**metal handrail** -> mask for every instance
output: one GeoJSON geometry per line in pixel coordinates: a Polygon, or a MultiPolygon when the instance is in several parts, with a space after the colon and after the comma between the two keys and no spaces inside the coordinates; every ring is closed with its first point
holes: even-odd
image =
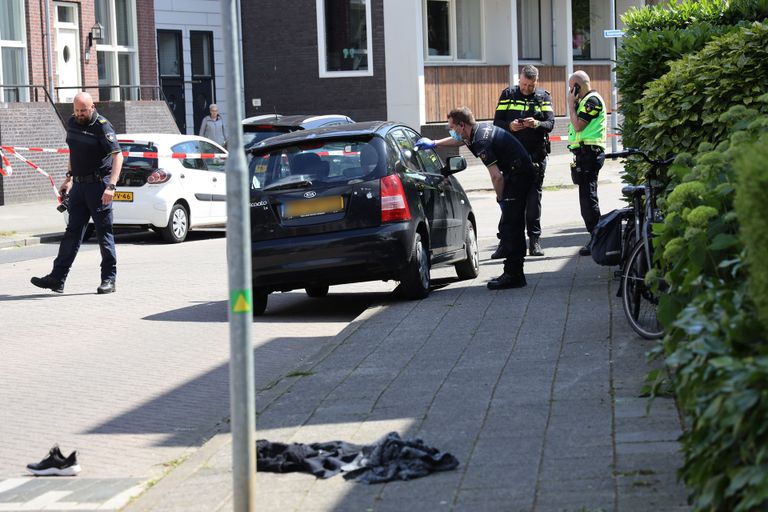
{"type": "MultiPolygon", "coordinates": [[[[0,89],[19,89],[21,88],[30,89],[34,92],[34,101],[39,102],[38,89],[42,89],[45,95],[47,102],[51,103],[51,105],[55,105],[53,99],[49,93],[46,86],[33,84],[32,85],[24,84],[8,84],[8,85],[0,83],[0,89]]],[[[64,121],[57,109],[54,106],[54,110],[59,118],[62,124],[64,124],[64,121]]],[[[17,96],[21,97],[18,90],[17,90],[17,96]]],[[[23,102],[19,100],[15,102],[23,102]]]]}
{"type": "MultiPolygon", "coordinates": [[[[154,84],[149,85],[95,85],[73,86],[54,87],[57,92],[61,90],[69,90],[74,89],[86,91],[89,90],[117,89],[121,92],[121,97],[123,97],[122,90],[129,90],[136,89],[138,93],[138,101],[142,101],[142,91],[145,89],[152,89],[151,100],[159,100],[167,102],[161,86],[154,84]]],[[[112,101],[111,99],[105,101],[112,101]]]]}

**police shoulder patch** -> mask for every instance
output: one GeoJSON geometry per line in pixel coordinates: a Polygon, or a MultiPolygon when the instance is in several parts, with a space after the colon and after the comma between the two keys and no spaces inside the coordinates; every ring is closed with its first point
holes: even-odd
{"type": "Polygon", "coordinates": [[[114,134],[112,133],[106,133],[105,135],[106,139],[110,142],[113,142],[114,140],[114,134]]]}

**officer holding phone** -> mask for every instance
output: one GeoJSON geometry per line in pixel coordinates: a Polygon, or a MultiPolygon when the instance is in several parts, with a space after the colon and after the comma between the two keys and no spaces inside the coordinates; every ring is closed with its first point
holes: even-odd
{"type": "Polygon", "coordinates": [[[568,106],[570,121],[568,130],[569,148],[574,155],[575,160],[572,166],[572,180],[579,188],[579,198],[581,214],[587,230],[590,234],[590,240],[578,251],[581,256],[591,255],[591,234],[600,217],[600,212],[597,188],[598,174],[604,163],[605,157],[607,122],[605,103],[602,97],[590,87],[590,77],[583,71],[578,71],[569,76],[569,97],[568,106]]]}
{"type": "MultiPolygon", "coordinates": [[[[532,65],[524,65],[521,71],[517,86],[507,88],[502,92],[498,101],[493,124],[508,131],[520,141],[528,152],[537,169],[536,176],[526,199],[526,225],[529,242],[529,256],[544,256],[540,243],[541,229],[541,204],[544,176],[547,164],[547,156],[550,150],[548,134],[554,127],[555,119],[550,93],[536,86],[539,74],[538,69],[532,65]]],[[[501,245],[491,257],[495,259],[504,257],[501,245]]]]}

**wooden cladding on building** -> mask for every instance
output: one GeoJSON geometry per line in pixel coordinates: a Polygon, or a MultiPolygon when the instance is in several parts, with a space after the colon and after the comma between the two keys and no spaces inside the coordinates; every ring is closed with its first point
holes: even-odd
{"type": "Polygon", "coordinates": [[[501,91],[509,85],[509,66],[500,66],[429,66],[424,68],[426,114],[427,122],[444,122],[448,112],[455,107],[466,106],[470,108],[477,119],[493,119],[496,105],[501,91]]]}
{"type": "MultiPolygon", "coordinates": [[[[424,68],[426,114],[427,122],[444,122],[447,112],[458,106],[468,106],[478,119],[493,119],[498,99],[502,90],[509,86],[509,66],[504,65],[492,66],[428,66],[424,68]]],[[[566,95],[567,79],[565,66],[543,66],[536,66],[539,70],[538,86],[550,92],[553,102],[553,107],[557,116],[567,116],[566,95]]],[[[592,87],[597,90],[609,105],[611,101],[610,65],[586,65],[574,64],[574,70],[583,70],[590,76],[592,87]]]]}

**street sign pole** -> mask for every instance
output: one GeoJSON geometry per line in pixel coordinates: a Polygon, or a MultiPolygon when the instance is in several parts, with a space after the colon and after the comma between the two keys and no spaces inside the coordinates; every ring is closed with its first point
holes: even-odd
{"type": "MultiPolygon", "coordinates": [[[[611,45],[611,95],[612,106],[611,123],[611,133],[616,135],[618,131],[617,112],[618,106],[617,93],[616,74],[615,69],[617,54],[618,37],[613,37],[613,42],[611,45]]],[[[610,9],[611,31],[616,33],[616,0],[610,0],[610,9]]],[[[618,152],[618,137],[611,137],[611,144],[612,152],[618,152]]]]}
{"type": "Polygon", "coordinates": [[[252,305],[250,243],[249,190],[247,168],[243,147],[241,122],[244,102],[241,86],[241,52],[238,21],[238,0],[221,0],[223,44],[225,67],[225,76],[229,82],[227,101],[227,140],[229,152],[226,166],[227,184],[227,234],[226,243],[229,285],[230,369],[230,389],[231,411],[233,489],[233,511],[238,512],[255,512],[255,500],[256,457],[255,450],[255,401],[253,355],[251,339],[252,305]]]}

